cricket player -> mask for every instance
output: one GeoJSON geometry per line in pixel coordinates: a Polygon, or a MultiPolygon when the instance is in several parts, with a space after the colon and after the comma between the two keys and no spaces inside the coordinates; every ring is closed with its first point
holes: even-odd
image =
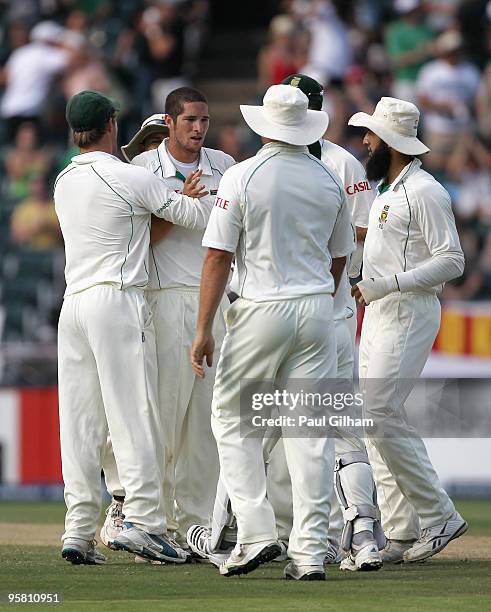
{"type": "Polygon", "coordinates": [[[467,525],[440,484],[423,442],[407,419],[404,404],[429,355],[440,325],[440,304],[437,296],[446,282],[461,275],[464,268],[464,259],[455,225],[449,194],[434,178],[422,169],[418,156],[430,150],[416,137],[420,111],[412,103],[384,96],[377,105],[373,115],[356,113],[348,124],[368,128],[363,141],[368,149],[367,175],[369,180],[379,180],[378,194],[371,209],[363,259],[363,280],[352,288],[353,295],[366,307],[360,346],[360,377],[365,389],[365,410],[378,429],[387,434],[378,436],[374,430],[367,430],[367,448],[377,487],[383,524],[389,541],[383,557],[385,561],[402,562],[422,561],[437,553],[467,530],[467,525]]]}
{"type": "MultiPolygon", "coordinates": [[[[386,545],[379,524],[375,489],[372,473],[364,443],[358,436],[344,432],[335,441],[336,456],[335,479],[337,495],[341,501],[346,519],[343,535],[343,516],[335,499],[329,522],[329,544],[325,563],[341,562],[340,543],[350,558],[341,564],[341,569],[358,570],[377,570],[383,565],[378,550],[386,545]]],[[[309,146],[309,151],[341,178],[356,233],[358,244],[356,261],[350,260],[350,268],[356,277],[359,273],[359,259],[367,226],[372,193],[362,164],[344,149],[323,138],[309,146]]],[[[263,451],[267,465],[267,483],[268,497],[275,511],[279,536],[283,541],[288,542],[292,524],[292,490],[282,440],[269,432],[264,441],[263,451]]],[[[188,532],[188,542],[193,551],[209,558],[214,562],[223,562],[236,537],[227,494],[221,479],[218,486],[211,531],[207,526],[194,525],[188,532]]],[[[353,379],[356,326],[356,303],[351,294],[347,268],[345,268],[334,298],[334,315],[337,351],[337,377],[349,381],[353,379]]],[[[299,88],[309,99],[309,109],[321,111],[323,100],[323,88],[318,82],[306,75],[298,74],[287,77],[283,83],[299,88]]]]}
{"type": "Polygon", "coordinates": [[[133,137],[128,144],[122,146],[121,151],[126,161],[131,162],[138,154],[156,149],[161,143],[164,137],[169,136],[169,131],[166,125],[164,114],[154,114],[143,121],[140,129],[133,137]]]}
{"type": "Polygon", "coordinates": [[[101,458],[109,431],[113,445],[117,467],[126,496],[124,506],[125,523],[116,543],[117,547],[150,559],[183,563],[189,555],[167,537],[163,503],[161,427],[156,401],[157,387],[154,329],[143,291],[148,281],[149,221],[152,214],[193,229],[204,229],[208,216],[206,209],[198,200],[174,192],[144,169],[125,165],[113,155],[117,149],[116,105],[98,92],[84,91],[71,98],[65,113],[80,152],[56,179],[54,195],[56,210],[65,242],[66,260],[65,274],[67,286],[59,321],[58,336],[59,406],[62,465],[67,509],[62,556],[73,564],[101,562],[94,549],[94,536],[100,512],[100,484],[101,458]]]}
{"type": "MultiPolygon", "coordinates": [[[[203,230],[186,229],[154,218],[152,222],[152,241],[150,259],[150,275],[146,295],[152,309],[156,335],[159,380],[158,401],[164,431],[165,457],[164,493],[168,528],[186,546],[186,533],[191,524],[208,522],[212,513],[219,470],[218,455],[210,421],[214,374],[214,368],[206,379],[196,377],[189,361],[189,354],[195,331],[199,302],[199,287],[203,262],[206,250],[202,245],[203,230]]],[[[146,168],[162,181],[169,190],[179,193],[187,179],[197,173],[201,187],[210,195],[199,200],[210,215],[219,183],[225,170],[235,163],[232,157],[220,151],[202,146],[210,123],[207,99],[196,89],[185,87],[170,92],[165,104],[165,123],[170,135],[155,149],[138,155],[132,159],[132,164],[146,168]]],[[[100,537],[109,547],[121,527],[120,500],[116,497],[108,511],[108,516],[100,537]]],[[[225,296],[221,303],[220,314],[216,317],[214,331],[217,341],[217,358],[225,330],[224,313],[229,303],[225,296]]],[[[113,495],[119,489],[114,471],[108,470],[113,495]]]]}
{"type": "MultiPolygon", "coordinates": [[[[192,351],[192,365],[199,375],[204,376],[203,358],[212,365],[214,351],[213,320],[227,283],[230,264],[235,252],[239,279],[239,297],[227,311],[227,331],[217,368],[212,407],[212,425],[219,451],[221,475],[237,521],[237,545],[219,571],[225,576],[247,573],[281,554],[273,509],[266,495],[266,479],[261,437],[241,437],[240,432],[240,381],[245,378],[277,381],[280,387],[300,378],[325,379],[336,377],[336,350],[333,321],[332,293],[354,245],[353,233],[344,191],[337,177],[309,153],[306,146],[324,134],[329,119],[326,114],[308,110],[308,98],[298,89],[284,84],[269,87],[261,107],[241,106],[241,111],[248,125],[263,138],[264,145],[256,156],[229,169],[223,177],[203,242],[209,248],[203,269],[197,332],[192,351]]],[[[334,445],[331,437],[309,438],[295,436],[283,438],[293,489],[293,527],[289,543],[289,555],[292,561],[284,572],[288,579],[325,580],[323,563],[327,547],[327,532],[332,484],[326,476],[334,467],[334,445]]]]}

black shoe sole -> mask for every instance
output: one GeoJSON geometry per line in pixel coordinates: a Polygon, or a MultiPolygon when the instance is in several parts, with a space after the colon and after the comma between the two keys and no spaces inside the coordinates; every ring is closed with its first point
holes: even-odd
{"type": "Polygon", "coordinates": [[[285,578],[286,580],[309,581],[325,581],[326,577],[324,572],[314,572],[307,574],[298,579],[293,577],[288,574],[285,574],[285,578]]]}
{"type": "Polygon", "coordinates": [[[257,569],[261,565],[270,562],[282,553],[282,550],[280,546],[276,544],[271,544],[265,548],[254,558],[244,565],[230,570],[227,574],[221,574],[225,577],[228,577],[236,575],[240,575],[249,573],[257,569]]]}
{"type": "Polygon", "coordinates": [[[376,562],[368,563],[370,562],[366,563],[365,563],[360,566],[359,571],[366,571],[364,572],[373,571],[377,571],[381,569],[383,565],[383,562],[376,562]]]}
{"type": "Polygon", "coordinates": [[[87,564],[86,555],[75,549],[66,548],[62,550],[62,558],[75,565],[87,564]]]}

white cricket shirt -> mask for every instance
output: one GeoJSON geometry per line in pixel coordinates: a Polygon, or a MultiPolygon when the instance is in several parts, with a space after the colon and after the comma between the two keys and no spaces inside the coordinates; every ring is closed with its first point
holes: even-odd
{"type": "Polygon", "coordinates": [[[110,283],[120,289],[134,286],[146,287],[148,280],[149,233],[151,213],[174,223],[178,223],[192,230],[204,230],[209,216],[207,210],[199,200],[186,197],[168,189],[163,182],[144,169],[126,164],[110,154],[99,152],[90,152],[73,157],[70,165],[57,176],[54,193],[55,209],[58,216],[65,244],[66,260],[65,274],[67,286],[65,296],[102,283],[110,283]]]}
{"type": "Polygon", "coordinates": [[[389,188],[381,192],[382,184],[370,210],[369,225],[364,245],[363,268],[363,279],[374,278],[396,275],[397,285],[401,291],[420,290],[436,293],[442,290],[444,282],[462,274],[464,266],[464,258],[456,228],[449,193],[431,175],[422,169],[420,160],[415,158],[407,165],[389,188]]]}
{"type": "MultiPolygon", "coordinates": [[[[148,288],[154,290],[185,286],[199,287],[203,262],[206,251],[202,246],[203,228],[198,231],[176,226],[166,235],[164,239],[151,246],[150,259],[150,275],[148,288]]],[[[210,194],[199,201],[207,211],[208,217],[211,212],[220,181],[226,169],[233,165],[235,161],[232,157],[220,151],[203,147],[200,153],[198,168],[203,172],[200,182],[210,194]]],[[[145,167],[162,180],[168,189],[180,193],[183,187],[185,177],[177,171],[167,150],[167,138],[156,149],[141,154],[132,159],[132,164],[145,167]]]]}
{"type": "MultiPolygon", "coordinates": [[[[355,157],[343,148],[327,140],[321,140],[321,160],[339,176],[344,187],[348,206],[354,227],[368,228],[369,211],[374,197],[373,191],[367,179],[364,167],[355,157]]],[[[351,287],[348,274],[349,261],[347,262],[345,270],[341,277],[339,285],[333,301],[334,315],[335,320],[350,318],[356,314],[356,301],[351,295],[351,287]]]]}
{"type": "Polygon", "coordinates": [[[203,241],[204,246],[236,253],[239,287],[239,295],[246,299],[258,301],[285,299],[321,293],[334,293],[334,280],[330,272],[331,258],[348,256],[354,248],[353,232],[344,190],[338,177],[321,162],[308,153],[307,147],[274,142],[263,146],[253,158],[244,161],[226,171],[220,185],[203,241]]]}

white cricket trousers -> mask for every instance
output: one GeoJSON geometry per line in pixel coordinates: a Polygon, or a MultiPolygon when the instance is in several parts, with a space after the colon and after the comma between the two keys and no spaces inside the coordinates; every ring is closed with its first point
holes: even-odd
{"type": "MultiPolygon", "coordinates": [[[[282,439],[276,444],[274,439],[265,439],[265,455],[268,463],[267,474],[267,485],[268,497],[275,511],[279,538],[288,541],[292,524],[292,505],[291,484],[286,463],[282,439]]],[[[341,379],[352,380],[354,373],[354,359],[356,328],[356,315],[349,318],[334,320],[336,339],[337,353],[337,377],[341,379]]],[[[351,477],[350,470],[345,470],[343,479],[344,481],[345,493],[351,505],[373,504],[373,482],[371,477],[367,478],[361,491],[355,482],[351,483],[351,477]]],[[[339,545],[344,522],[340,505],[335,495],[332,500],[329,521],[329,541],[336,549],[339,545]]],[[[335,454],[336,460],[349,452],[364,451],[365,447],[362,439],[352,433],[335,439],[335,454]]],[[[331,475],[326,476],[331,479],[331,475]]]]}
{"type": "MultiPolygon", "coordinates": [[[[253,302],[240,298],[231,305],[226,314],[227,332],[223,344],[217,369],[212,408],[212,427],[217,442],[220,461],[221,475],[237,521],[237,543],[245,544],[277,539],[274,511],[266,496],[266,479],[262,438],[240,437],[240,381],[245,379],[273,380],[280,388],[287,388],[289,379],[328,379],[336,376],[336,350],[331,294],[320,294],[283,301],[253,302]]],[[[310,438],[290,437],[283,438],[287,464],[292,483],[293,497],[293,527],[289,543],[289,556],[299,565],[322,565],[327,547],[328,520],[332,490],[331,474],[334,466],[334,440],[330,438],[310,438]]],[[[288,415],[288,410],[280,407],[280,414],[288,415]]]]}
{"type": "Polygon", "coordinates": [[[393,293],[370,304],[365,310],[360,346],[360,381],[366,392],[364,403],[365,417],[373,418],[380,423],[390,423],[391,435],[386,437],[370,435],[370,430],[366,431],[366,445],[375,480],[384,531],[389,539],[409,540],[420,537],[420,529],[444,523],[455,511],[454,505],[442,487],[428,456],[424,443],[407,419],[404,404],[423,368],[429,355],[440,325],[440,302],[434,294],[410,292],[406,293],[393,293]]]}
{"type": "Polygon", "coordinates": [[[187,529],[193,524],[208,524],[212,513],[219,470],[218,452],[211,428],[211,407],[216,366],[225,332],[224,313],[228,306],[228,298],[224,298],[215,319],[213,330],[216,343],[212,367],[206,370],[205,379],[197,377],[193,372],[190,360],[191,347],[195,335],[199,305],[199,287],[183,287],[146,293],[154,315],[157,350],[157,361],[159,374],[158,391],[159,408],[163,425],[165,448],[164,496],[169,527],[185,539],[187,529]]]}
{"type": "Polygon", "coordinates": [[[127,521],[134,523],[150,533],[161,535],[165,530],[162,484],[163,447],[161,428],[156,401],[156,385],[157,381],[155,339],[151,315],[142,290],[135,288],[120,290],[113,286],[101,284],[65,298],[60,315],[58,331],[58,366],[61,455],[67,509],[64,539],[70,537],[93,540],[100,513],[100,473],[108,432],[112,441],[118,472],[126,495],[123,510],[127,521]]]}
{"type": "MultiPolygon", "coordinates": [[[[190,351],[195,334],[199,305],[199,287],[180,287],[146,292],[146,297],[152,312],[156,338],[158,375],[158,404],[163,433],[164,457],[164,499],[167,528],[185,539],[187,529],[193,524],[208,524],[212,513],[219,470],[218,454],[215,441],[211,428],[211,406],[216,366],[225,331],[224,314],[229,304],[228,298],[224,298],[215,319],[213,331],[216,343],[213,366],[207,369],[204,380],[195,376],[190,363],[190,351]]],[[[119,481],[109,440],[104,462],[106,484],[111,494],[124,496],[124,489],[119,481]]]]}

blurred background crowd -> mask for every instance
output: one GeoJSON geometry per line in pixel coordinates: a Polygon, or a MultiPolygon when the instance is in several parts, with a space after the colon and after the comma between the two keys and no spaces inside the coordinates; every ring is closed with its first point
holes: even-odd
{"type": "Polygon", "coordinates": [[[56,340],[56,324],[63,291],[63,245],[52,201],[53,179],[77,151],[71,142],[64,116],[66,100],[83,89],[96,89],[120,100],[120,145],[128,142],[146,116],[163,110],[166,93],[187,83],[202,89],[210,101],[211,126],[206,145],[222,149],[239,160],[254,154],[259,144],[240,120],[238,104],[260,101],[266,89],[294,72],[305,72],[325,85],[325,108],[330,114],[329,138],[363,160],[366,155],[359,130],[347,127],[347,119],[359,109],[371,113],[380,96],[391,95],[415,102],[422,110],[421,138],[433,151],[423,159],[424,166],[442,182],[451,194],[467,265],[464,277],[446,287],[442,300],[491,300],[491,0],[252,0],[243,3],[215,0],[0,0],[0,343],[0,382],[7,384],[43,384],[57,375],[52,353],[56,340]]]}

